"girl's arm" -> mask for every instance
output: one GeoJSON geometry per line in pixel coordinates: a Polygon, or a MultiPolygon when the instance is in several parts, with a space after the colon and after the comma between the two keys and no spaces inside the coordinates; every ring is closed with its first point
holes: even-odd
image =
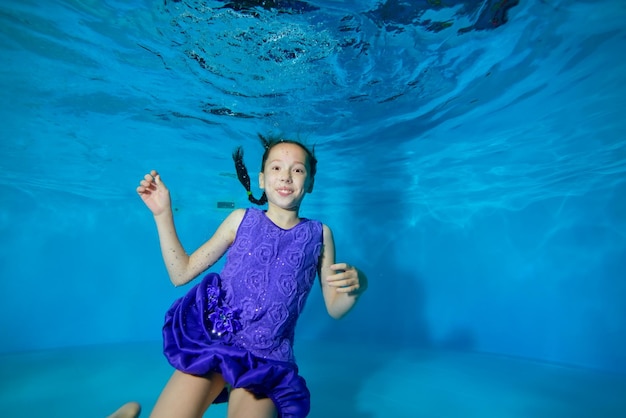
{"type": "Polygon", "coordinates": [[[155,216],[155,220],[157,227],[163,259],[172,283],[176,286],[184,285],[217,262],[227,250],[234,240],[236,232],[245,211],[241,209],[236,209],[222,223],[211,238],[190,255],[186,253],[177,235],[171,211],[155,216]]]}
{"type": "Polygon", "coordinates": [[[351,310],[357,299],[367,289],[367,279],[364,273],[356,268],[345,263],[335,263],[335,249],[333,235],[329,227],[323,224],[323,250],[320,262],[319,273],[325,305],[330,316],[336,319],[340,319],[351,310]]]}
{"type": "Polygon", "coordinates": [[[163,259],[172,283],[176,286],[184,285],[217,262],[234,240],[237,229],[243,217],[245,211],[241,209],[234,210],[222,223],[211,238],[190,255],[186,253],[178,237],[174,223],[169,192],[156,171],[151,171],[141,182],[137,190],[142,199],[153,213],[157,228],[163,259]]]}

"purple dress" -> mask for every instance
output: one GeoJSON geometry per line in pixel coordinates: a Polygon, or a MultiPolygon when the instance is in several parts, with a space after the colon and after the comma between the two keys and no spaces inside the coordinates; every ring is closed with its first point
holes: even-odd
{"type": "MultiPolygon", "coordinates": [[[[228,251],[226,262],[221,274],[209,273],[183,297],[174,302],[166,315],[163,331],[165,355],[172,366],[183,372],[200,376],[212,372],[220,373],[229,385],[235,388],[245,388],[260,398],[271,398],[277,408],[279,418],[306,417],[310,408],[310,395],[303,378],[299,375],[293,352],[294,332],[297,319],[304,306],[315,279],[323,241],[322,223],[302,218],[299,224],[288,230],[278,227],[260,210],[251,207],[246,212],[239,227],[234,241],[228,251]]],[[[215,402],[227,402],[226,389],[215,402]]]]}

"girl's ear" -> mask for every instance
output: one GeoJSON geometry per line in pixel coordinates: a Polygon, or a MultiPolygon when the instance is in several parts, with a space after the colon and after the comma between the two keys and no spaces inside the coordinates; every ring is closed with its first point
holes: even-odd
{"type": "Polygon", "coordinates": [[[259,174],[259,188],[263,190],[264,190],[264,175],[261,171],[259,174]]]}
{"type": "Polygon", "coordinates": [[[314,179],[311,179],[309,183],[309,185],[306,191],[308,193],[312,193],[314,184],[314,179]]]}

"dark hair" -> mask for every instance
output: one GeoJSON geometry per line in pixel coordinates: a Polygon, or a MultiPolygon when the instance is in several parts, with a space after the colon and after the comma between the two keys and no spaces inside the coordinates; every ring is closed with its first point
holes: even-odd
{"type": "MultiPolygon", "coordinates": [[[[308,170],[312,182],[316,173],[317,160],[314,154],[314,146],[311,150],[298,141],[287,139],[280,137],[271,137],[267,138],[261,134],[257,134],[260,140],[265,149],[262,159],[261,172],[263,172],[270,150],[275,146],[282,143],[294,144],[302,148],[305,152],[307,156],[308,170]]],[[[243,148],[240,146],[235,149],[232,155],[234,161],[238,179],[246,189],[250,202],[259,205],[267,204],[267,198],[264,192],[259,199],[256,199],[251,192],[250,178],[246,167],[243,161],[243,148]]]]}

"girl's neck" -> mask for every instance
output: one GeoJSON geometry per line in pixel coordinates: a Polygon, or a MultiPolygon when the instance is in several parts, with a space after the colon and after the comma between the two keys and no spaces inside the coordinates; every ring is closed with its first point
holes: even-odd
{"type": "Polygon", "coordinates": [[[299,209],[292,210],[288,210],[276,207],[272,205],[268,205],[268,208],[266,212],[266,216],[276,225],[283,229],[290,229],[296,225],[300,222],[299,213],[299,209]]]}

